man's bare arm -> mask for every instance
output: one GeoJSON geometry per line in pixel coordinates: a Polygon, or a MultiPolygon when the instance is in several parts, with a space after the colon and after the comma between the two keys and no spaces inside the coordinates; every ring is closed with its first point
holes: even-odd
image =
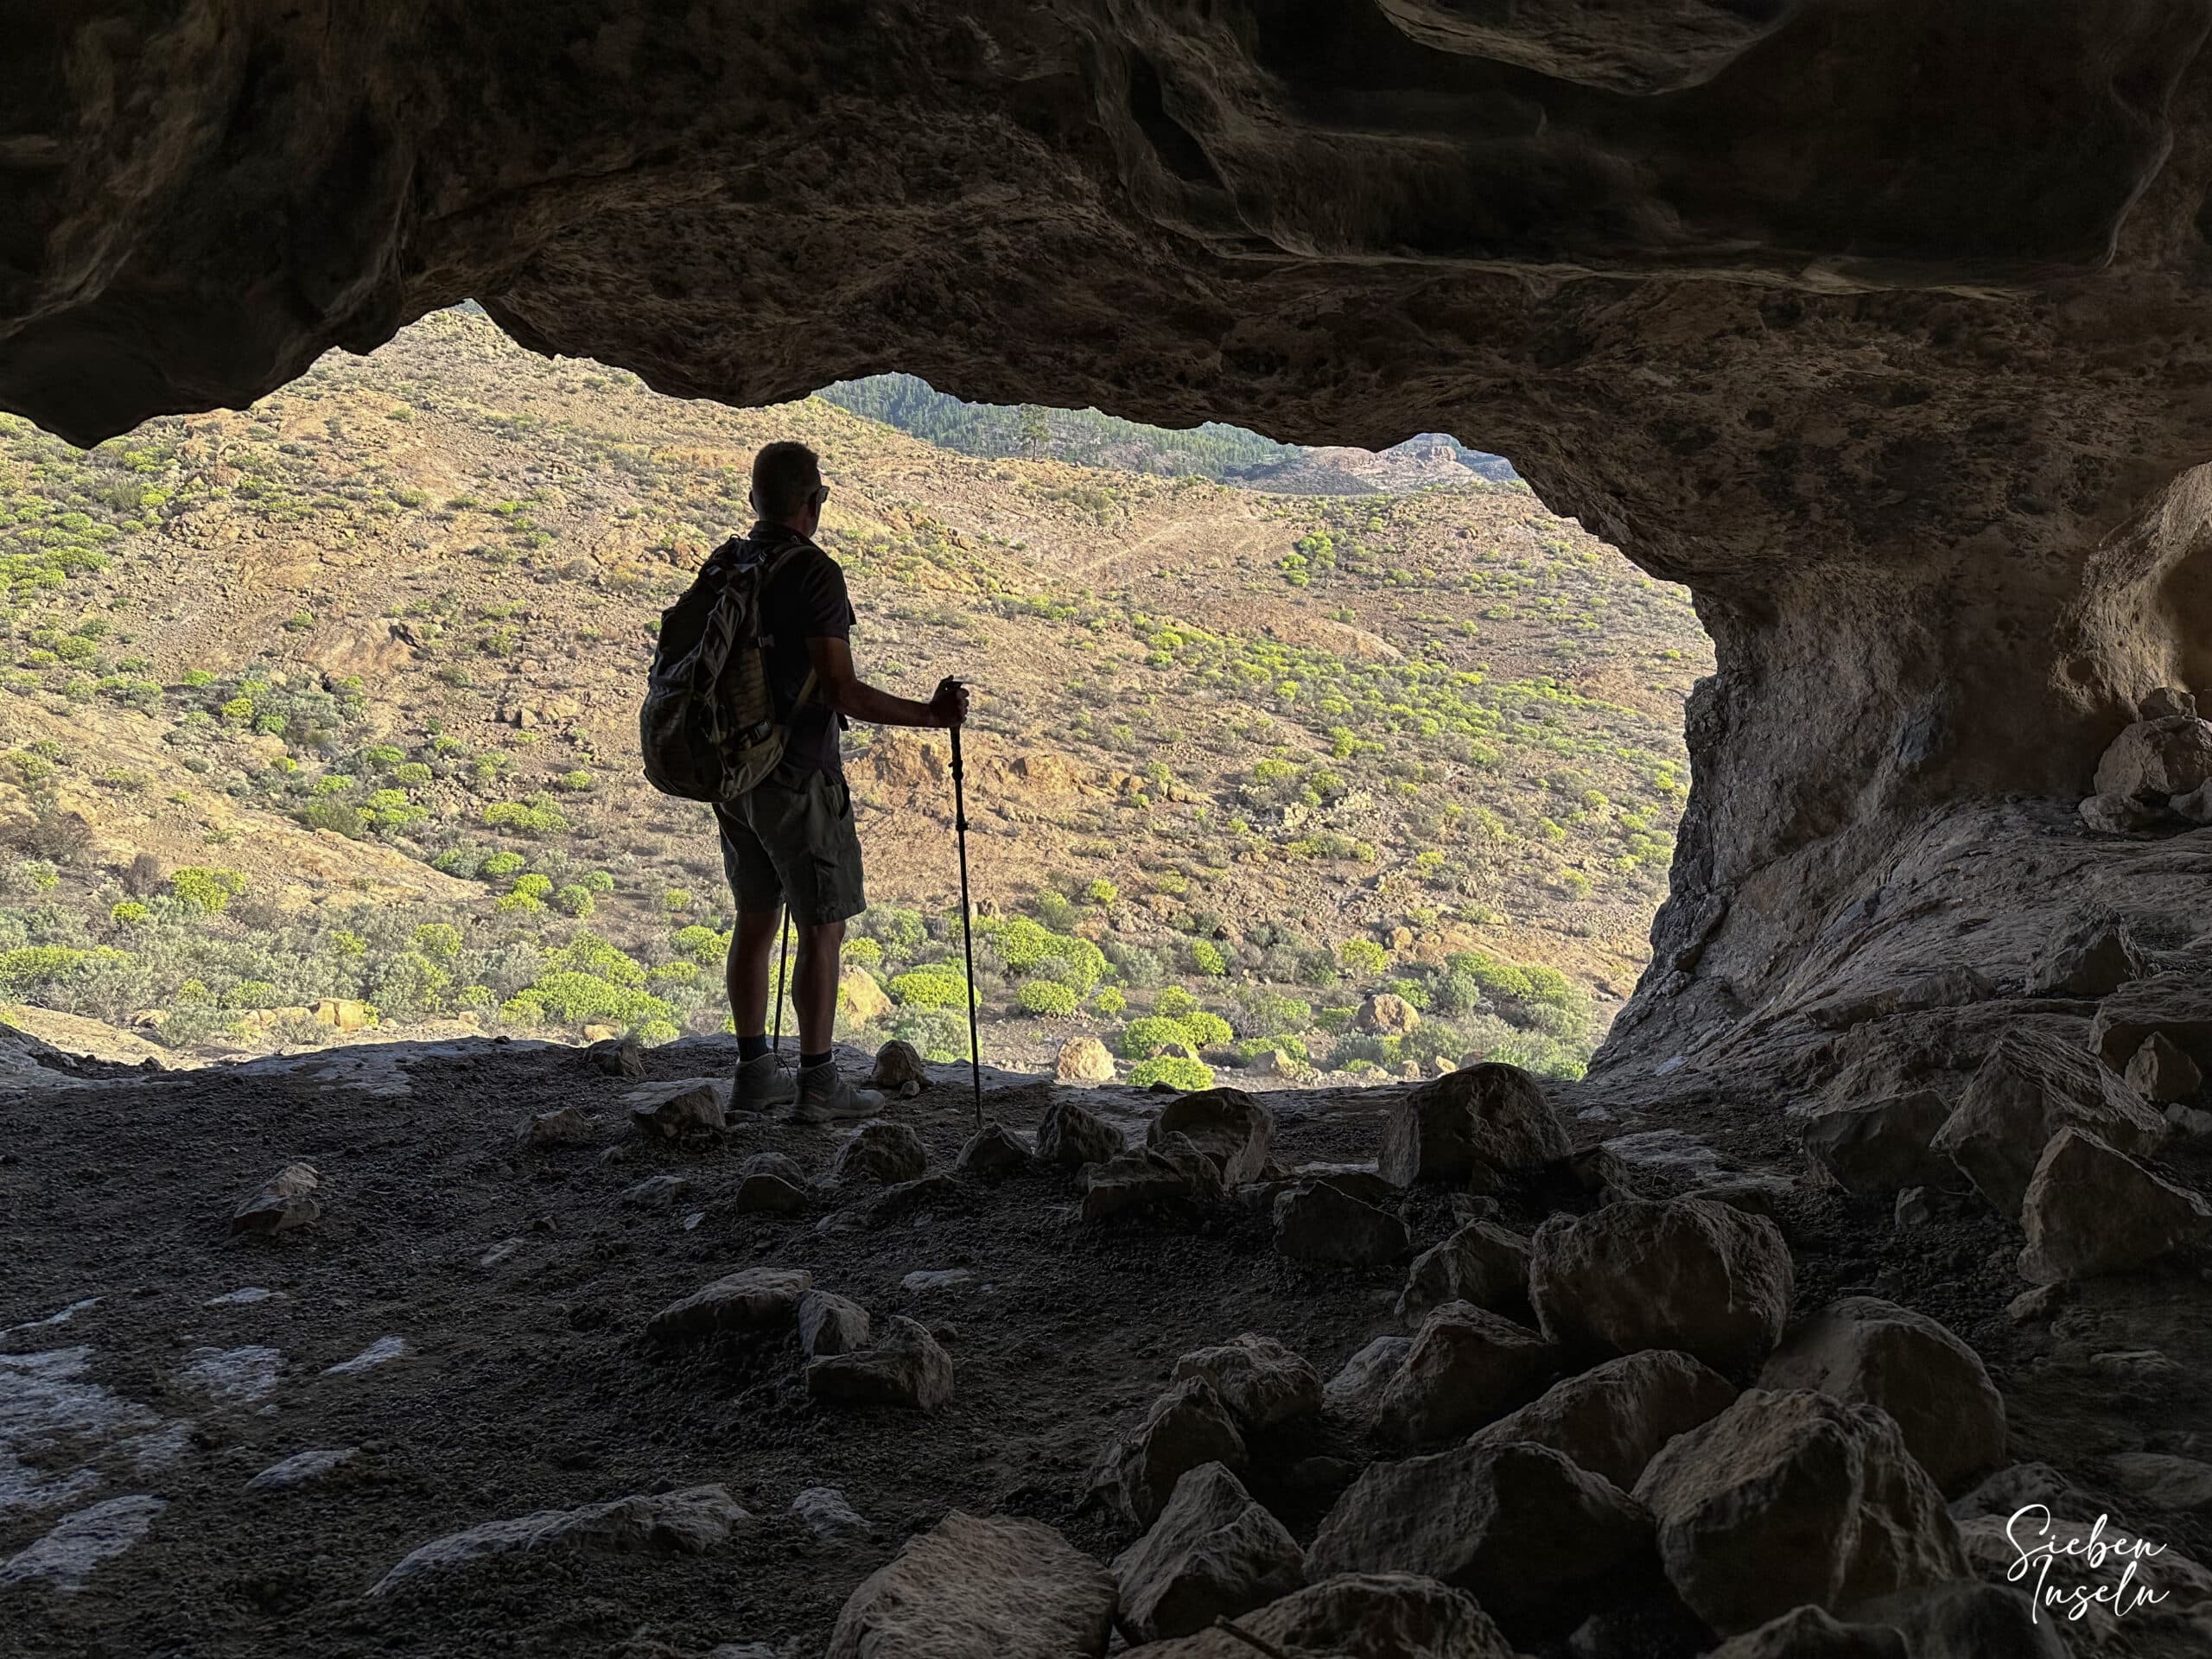
{"type": "Polygon", "coordinates": [[[849,718],[881,725],[945,728],[964,721],[968,705],[967,690],[949,679],[942,682],[928,702],[898,696],[865,683],[856,674],[847,640],[836,638],[809,638],[807,645],[816,682],[815,696],[819,702],[849,718]]]}

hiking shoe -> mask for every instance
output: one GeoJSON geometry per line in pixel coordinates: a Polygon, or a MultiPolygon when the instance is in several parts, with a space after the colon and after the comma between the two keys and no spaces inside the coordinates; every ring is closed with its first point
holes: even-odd
{"type": "Polygon", "coordinates": [[[779,1056],[772,1052],[738,1064],[734,1070],[731,1108],[736,1110],[763,1111],[789,1104],[798,1098],[798,1086],[792,1073],[783,1067],[779,1056]]]}
{"type": "Polygon", "coordinates": [[[855,1088],[840,1076],[834,1062],[799,1071],[796,1076],[797,1098],[788,1116],[791,1122],[814,1123],[872,1117],[881,1111],[885,1097],[876,1091],[855,1088]]]}

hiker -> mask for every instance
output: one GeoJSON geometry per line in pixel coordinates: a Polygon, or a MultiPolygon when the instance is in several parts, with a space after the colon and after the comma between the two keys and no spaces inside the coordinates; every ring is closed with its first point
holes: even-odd
{"type": "Polygon", "coordinates": [[[735,561],[761,560],[767,572],[760,593],[760,633],[771,695],[790,732],[781,760],[761,781],[731,804],[715,805],[724,865],[738,912],[727,982],[740,1048],[732,1106],[745,1110],[788,1107],[795,1122],[866,1117],[881,1108],[882,1096],[842,1080],[832,1060],[832,1033],[845,921],[864,910],[861,856],[838,736],[848,718],[896,727],[954,728],[966,718],[969,694],[954,678],[942,680],[927,702],[896,696],[858,678],[848,643],[854,615],[841,567],[812,541],[828,493],[814,451],[793,441],[768,443],[753,461],[750,502],[760,520],[732,554],[735,561]],[[783,1069],[766,1035],[771,966],[786,904],[798,938],[791,996],[798,1022],[800,1057],[796,1077],[783,1069]]]}

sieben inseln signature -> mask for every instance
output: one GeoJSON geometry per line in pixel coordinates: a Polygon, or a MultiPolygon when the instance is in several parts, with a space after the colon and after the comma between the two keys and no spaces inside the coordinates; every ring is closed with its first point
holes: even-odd
{"type": "Polygon", "coordinates": [[[2045,1607],[2069,1620],[2080,1621],[2094,1605],[2107,1605],[2114,1618],[2122,1618],[2145,1605],[2163,1602],[2170,1592],[2158,1591],[2137,1577],[2142,1563],[2163,1553],[2165,1546],[2109,1528],[2109,1518],[2101,1513],[2086,1532],[2053,1535],[2053,1518],[2048,1506],[2033,1503],[2015,1511],[2006,1524],[2006,1535],[2017,1555],[2007,1573],[2007,1581],[2018,1585],[2033,1576],[2032,1617],[2038,1619],[2045,1607]],[[2053,1567],[2070,1558],[2094,1576],[2075,1583],[2050,1583],[2053,1567]],[[2117,1576],[2107,1581],[2105,1574],[2116,1572],[2117,1576]]]}

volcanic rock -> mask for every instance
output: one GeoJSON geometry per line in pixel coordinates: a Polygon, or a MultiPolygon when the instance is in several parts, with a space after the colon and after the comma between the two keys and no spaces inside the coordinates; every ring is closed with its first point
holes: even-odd
{"type": "Polygon", "coordinates": [[[588,1144],[593,1135],[590,1122],[579,1109],[570,1106],[534,1116],[523,1128],[520,1138],[526,1146],[538,1148],[588,1144]]]}
{"type": "Polygon", "coordinates": [[[1371,993],[1364,997],[1354,1017],[1354,1028],[1363,1033],[1384,1036],[1405,1036],[1417,1028],[1421,1021],[1418,1011],[1401,996],[1388,993],[1371,993]]]}
{"type": "Polygon", "coordinates": [[[1557,1363],[1556,1350],[1535,1332],[1469,1303],[1451,1301],[1429,1313],[1380,1398],[1376,1423],[1382,1433],[1402,1444],[1417,1444],[1469,1431],[1534,1397],[1557,1363]]]}
{"type": "Polygon", "coordinates": [[[2044,1145],[2064,1127],[2082,1128],[2131,1155],[2146,1155],[2158,1147],[2169,1129],[2163,1118],[2095,1059],[2046,1033],[2022,1026],[2009,1031],[1989,1050],[1955,1109],[1930,1144],[1952,1160],[2000,1215],[2016,1216],[2044,1145]]]}
{"type": "Polygon", "coordinates": [[[1129,1209],[1164,1204],[1220,1198],[1223,1195],[1213,1164],[1184,1135],[1174,1134],[1158,1137],[1154,1142],[1116,1154],[1104,1162],[1087,1165],[1080,1215],[1086,1221],[1099,1220],[1129,1209]]]}
{"type": "Polygon", "coordinates": [[[716,1281],[662,1309],[649,1320],[645,1335],[654,1341],[672,1342],[697,1338],[722,1332],[773,1328],[795,1319],[800,1298],[812,1287],[811,1274],[803,1269],[766,1267],[743,1269],[716,1281]]]}
{"type": "Polygon", "coordinates": [[[1411,1249],[1411,1236],[1403,1221],[1395,1216],[1349,1197],[1330,1183],[1319,1182],[1293,1185],[1278,1194],[1273,1206],[1275,1246],[1281,1253],[1300,1262],[1365,1267],[1402,1259],[1411,1249]]]}
{"type": "Polygon", "coordinates": [[[864,1024],[890,1013],[894,1004],[877,980],[864,969],[855,967],[844,971],[839,977],[836,995],[839,1004],[854,1020],[864,1024]]]}
{"type": "Polygon", "coordinates": [[[279,1233],[309,1225],[320,1219],[323,1209],[317,1195],[321,1186],[317,1171],[302,1162],[285,1166],[238,1206],[231,1219],[231,1232],[264,1235],[279,1233]]]}
{"type": "Polygon", "coordinates": [[[1040,1522],[1008,1516],[976,1517],[953,1510],[935,1529],[910,1539],[893,1560],[862,1582],[848,1599],[832,1632],[824,1659],[954,1659],[955,1656],[1014,1655],[1096,1656],[1104,1652],[1119,1590],[1111,1573],[1040,1522]]]}
{"type": "Polygon", "coordinates": [[[368,1593],[378,1597],[421,1575],[450,1570],[491,1555],[570,1547],[619,1552],[647,1549],[698,1555],[723,1542],[735,1526],[751,1518],[722,1485],[710,1484],[659,1495],[634,1497],[569,1510],[547,1510],[470,1528],[416,1548],[390,1569],[368,1593]]]}
{"type": "Polygon", "coordinates": [[[2175,795],[2186,794],[2212,779],[2212,724],[2185,715],[2140,721],[2126,728],[2107,751],[2096,767],[2094,791],[2099,795],[2116,794],[2161,804],[2175,795]]]}
{"type": "Polygon", "coordinates": [[[1853,1105],[1831,1106],[1805,1119],[1801,1129],[1802,1142],[1809,1160],[1827,1179],[1856,1196],[1872,1196],[1913,1186],[1940,1184],[1954,1174],[1948,1159],[1931,1149],[1930,1142],[1950,1115],[1951,1106],[1934,1090],[1922,1090],[1853,1105]]]}
{"type": "Polygon", "coordinates": [[[1147,1642],[1190,1634],[1211,1624],[1217,1617],[1233,1618],[1299,1589],[1303,1580],[1304,1553],[1279,1520],[1251,1498],[1236,1476],[1219,1463],[1207,1463],[1181,1475],[1168,1502],[1147,1534],[1113,1562],[1120,1586],[1119,1625],[1130,1642],[1147,1642]]]}
{"type": "Polygon", "coordinates": [[[2191,1097],[2203,1084],[2203,1071],[2164,1033],[2155,1031],[2145,1039],[2128,1063],[2124,1075],[2126,1083],[2148,1103],[2161,1104],[2177,1103],[2191,1097]]]}
{"type": "Polygon", "coordinates": [[[1188,1352],[1177,1359],[1172,1376],[1177,1382],[1194,1376],[1208,1381],[1224,1406],[1244,1428],[1262,1428],[1319,1412],[1322,1406],[1322,1382],[1314,1367],[1277,1339],[1247,1332],[1222,1344],[1188,1352]]]}
{"type": "Polygon", "coordinates": [[[1222,1187],[1231,1189],[1258,1178],[1267,1165],[1273,1132],[1272,1117],[1250,1095],[1235,1089],[1217,1088],[1185,1094],[1166,1105],[1147,1128],[1147,1144],[1158,1147],[1173,1134],[1184,1135],[1214,1166],[1222,1187]]]}
{"type": "Polygon", "coordinates": [[[1033,1160],[1030,1149],[1014,1132],[995,1121],[979,1129],[964,1142],[955,1162],[957,1170],[989,1178],[1010,1174],[1027,1166],[1033,1160]]]}
{"type": "Polygon", "coordinates": [[[1055,1060],[1054,1080],[1063,1083],[1110,1083],[1116,1075],[1116,1066],[1111,1052],[1096,1037],[1087,1035],[1071,1038],[1062,1046],[1055,1060]]]}
{"type": "Polygon", "coordinates": [[[2030,973],[2025,990],[2031,996],[2101,997],[2149,972],[2149,961],[2125,925],[2117,918],[2096,915],[2077,922],[2039,954],[2030,973]]]}
{"type": "Polygon", "coordinates": [[[1362,1426],[1370,1422],[1380,1411],[1382,1399],[1412,1347],[1412,1338],[1388,1335],[1377,1337],[1351,1356],[1323,1388],[1324,1410],[1362,1426]]]}
{"type": "Polygon", "coordinates": [[[869,1317],[864,1309],[844,1297],[810,1288],[800,1295],[795,1310],[802,1351],[810,1358],[850,1353],[867,1349],[871,1333],[869,1317]]]}
{"type": "Polygon", "coordinates": [[[1557,1382],[1539,1398],[1479,1429],[1469,1443],[1489,1446],[1520,1440],[1549,1446],[1626,1492],[1632,1490],[1653,1456],[1676,1435],[1703,1425],[1733,1402],[1738,1391],[1723,1377],[1688,1355],[1647,1349],[1614,1359],[1557,1382]]]}
{"type": "Polygon", "coordinates": [[[910,1042],[894,1039],[883,1044],[876,1052],[871,1071],[866,1080],[866,1086],[899,1096],[912,1096],[928,1086],[929,1079],[925,1064],[918,1050],[910,1042]]]}
{"type": "MultiPolygon", "coordinates": [[[[1320,1581],[1233,1621],[1236,1627],[1285,1655],[1328,1655],[1332,1659],[1516,1659],[1514,1649],[1471,1597],[1431,1580],[1403,1573],[1340,1574],[1320,1581]]],[[[1264,1651],[1243,1637],[1214,1630],[1133,1650],[1143,1659],[1254,1659],[1264,1651]]]]}
{"type": "Polygon", "coordinates": [[[1177,1483],[1188,1471],[1207,1463],[1219,1463],[1232,1471],[1243,1470],[1246,1462],[1246,1446],[1233,1418],[1212,1387],[1203,1376],[1192,1376],[1173,1383],[1151,1407],[1138,1430],[1109,1447],[1094,1482],[1135,1525],[1148,1528],[1165,1507],[1177,1483]]]}
{"type": "Polygon", "coordinates": [[[837,1404],[892,1405],[935,1413],[952,1398],[955,1367],[950,1357],[926,1328],[910,1318],[893,1315],[873,1346],[810,1358],[804,1370],[804,1384],[810,1398],[837,1404]]]}
{"type": "Polygon", "coordinates": [[[921,1178],[927,1166],[926,1149],[918,1134],[909,1125],[879,1118],[862,1122],[842,1145],[827,1178],[830,1185],[842,1186],[862,1183],[892,1185],[921,1178]]]}
{"type": "Polygon", "coordinates": [[[1415,1324],[1433,1309],[1450,1301],[1465,1301],[1525,1324],[1535,1321],[1529,1299],[1529,1240],[1489,1221],[1471,1223],[1414,1259],[1396,1307],[1401,1318],[1415,1324]]]}
{"type": "Polygon", "coordinates": [[[1036,1133],[1036,1155],[1046,1163],[1071,1170],[1086,1164],[1103,1164],[1124,1151],[1125,1142],[1121,1131],[1103,1122],[1080,1103],[1065,1097],[1055,1097],[1048,1105],[1036,1133]]]}
{"type": "Polygon", "coordinates": [[[1569,1145],[1565,1126],[1534,1078],[1517,1067],[1487,1062],[1463,1068],[1408,1091],[1389,1105],[1379,1172],[1399,1187],[1429,1180],[1455,1180],[1484,1192],[1497,1185],[1503,1174],[1567,1154],[1569,1145]]]}
{"type": "Polygon", "coordinates": [[[2113,1147],[2085,1130],[2067,1127],[2048,1141],[2028,1186],[2021,1213],[2027,1240],[2018,1263],[2022,1277],[2035,1284],[2057,1283],[2141,1267],[2183,1246],[2212,1236],[2212,1206],[2202,1196],[2158,1177],[2113,1147]]]}
{"type": "Polygon", "coordinates": [[[738,1184],[731,1199],[739,1212],[791,1213],[804,1207],[809,1201],[807,1176],[804,1169],[790,1156],[772,1151],[753,1154],[740,1166],[738,1184]]]}

